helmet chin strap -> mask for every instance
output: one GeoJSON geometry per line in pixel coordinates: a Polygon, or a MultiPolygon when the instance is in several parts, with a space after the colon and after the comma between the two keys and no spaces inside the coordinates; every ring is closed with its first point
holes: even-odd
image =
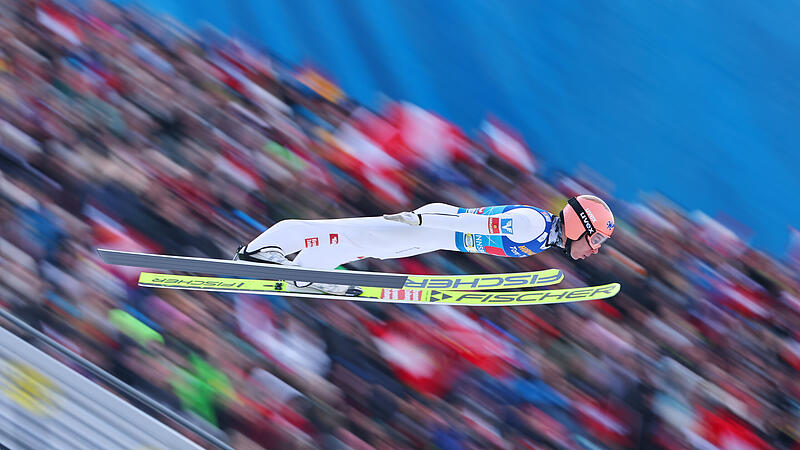
{"type": "MultiPolygon", "coordinates": [[[[588,215],[585,210],[575,197],[572,198],[568,199],[568,203],[576,214],[584,227],[585,231],[578,239],[582,239],[586,235],[590,236],[594,234],[596,230],[590,220],[588,215]]],[[[564,245],[564,254],[571,257],[571,248],[573,241],[566,236],[563,213],[563,208],[559,215],[563,229],[562,238],[564,245]]]]}
{"type": "Polygon", "coordinates": [[[573,241],[567,238],[565,238],[565,242],[563,250],[564,254],[569,257],[573,259],[571,255],[571,249],[572,243],[573,241]]]}
{"type": "Polygon", "coordinates": [[[566,236],[565,225],[563,214],[563,209],[559,214],[558,218],[559,218],[560,223],[559,223],[561,235],[562,245],[563,243],[562,249],[565,256],[571,257],[571,249],[572,241],[566,236]]]}

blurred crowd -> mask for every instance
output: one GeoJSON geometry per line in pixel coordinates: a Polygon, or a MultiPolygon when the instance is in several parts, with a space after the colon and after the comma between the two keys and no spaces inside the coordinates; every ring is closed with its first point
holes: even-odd
{"type": "Polygon", "coordinates": [[[520,141],[504,126],[489,124],[474,136],[414,105],[386,100],[379,113],[360,106],[312,67],[295,67],[210,29],[191,31],[170,19],[100,1],[84,1],[83,10],[69,3],[7,0],[0,7],[0,305],[84,357],[239,448],[800,448],[800,287],[796,271],[743,243],[731,229],[700,213],[688,213],[655,194],[633,204],[614,200],[606,183],[593,174],[542,174],[535,161],[519,155],[520,141]],[[566,287],[620,281],[623,292],[607,301],[511,308],[393,305],[138,288],[136,270],[102,265],[96,247],[231,259],[236,248],[280,219],[349,217],[407,210],[432,201],[468,207],[521,203],[559,210],[569,195],[591,191],[606,198],[620,219],[613,239],[589,261],[575,264],[555,250],[525,260],[442,252],[401,260],[362,260],[350,268],[406,273],[480,273],[562,268],[566,287]]]}

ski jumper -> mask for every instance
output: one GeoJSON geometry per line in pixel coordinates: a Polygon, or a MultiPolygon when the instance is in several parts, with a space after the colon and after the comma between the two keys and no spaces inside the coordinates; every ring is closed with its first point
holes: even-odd
{"type": "Polygon", "coordinates": [[[312,220],[283,220],[269,228],[247,245],[247,251],[279,249],[286,255],[299,252],[293,261],[303,267],[325,269],[331,269],[345,263],[368,257],[383,259],[401,258],[441,250],[488,254],[509,257],[524,257],[538,253],[548,248],[547,244],[553,221],[553,215],[545,210],[525,205],[506,205],[467,209],[441,203],[432,203],[413,211],[421,217],[421,226],[413,226],[376,217],[312,220]]]}

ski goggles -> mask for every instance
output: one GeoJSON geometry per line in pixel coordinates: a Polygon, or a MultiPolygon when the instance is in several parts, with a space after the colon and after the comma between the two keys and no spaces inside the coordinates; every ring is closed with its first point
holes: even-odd
{"type": "Polygon", "coordinates": [[[587,240],[590,247],[594,249],[598,249],[609,237],[599,232],[594,232],[596,233],[587,236],[587,240]]]}

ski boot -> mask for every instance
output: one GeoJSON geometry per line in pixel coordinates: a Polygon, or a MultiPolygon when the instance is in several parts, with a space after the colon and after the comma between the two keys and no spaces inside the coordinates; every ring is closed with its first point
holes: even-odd
{"type": "Polygon", "coordinates": [[[275,264],[293,266],[297,266],[297,264],[286,258],[281,250],[277,247],[267,247],[253,251],[247,251],[247,244],[240,246],[232,259],[236,261],[242,261],[275,264]]]}
{"type": "MultiPolygon", "coordinates": [[[[243,245],[238,248],[233,260],[292,266],[298,267],[298,264],[286,258],[282,251],[277,247],[267,247],[254,251],[247,251],[247,246],[243,245]]],[[[363,291],[360,287],[351,285],[344,285],[296,281],[291,281],[286,284],[301,289],[300,292],[308,288],[324,293],[333,295],[350,296],[359,296],[363,291]]]]}
{"type": "Polygon", "coordinates": [[[326,294],[353,297],[361,295],[364,291],[360,287],[352,285],[344,285],[312,282],[292,281],[290,284],[298,288],[304,289],[309,288],[326,294]]]}

